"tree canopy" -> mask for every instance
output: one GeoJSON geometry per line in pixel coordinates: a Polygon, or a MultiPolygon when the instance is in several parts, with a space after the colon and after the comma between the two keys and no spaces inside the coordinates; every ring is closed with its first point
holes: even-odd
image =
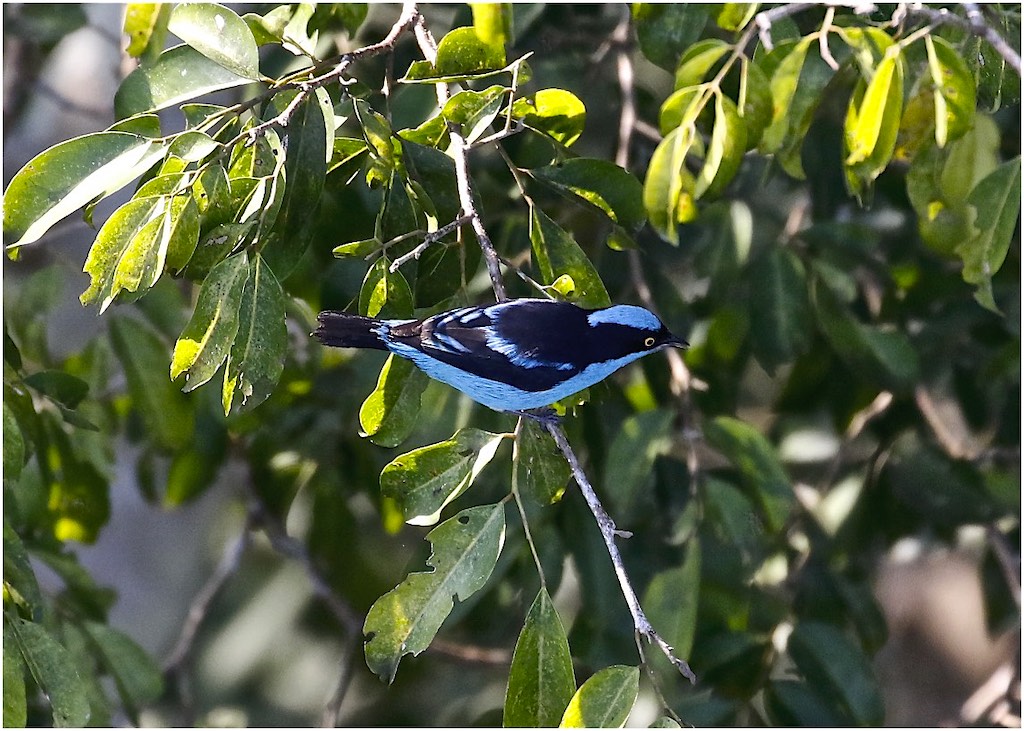
{"type": "MultiPolygon", "coordinates": [[[[238,723],[504,726],[879,725],[887,714],[871,662],[888,632],[871,585],[882,559],[903,539],[953,547],[980,531],[986,622],[993,633],[1019,626],[1020,461],[1020,7],[825,4],[441,5],[296,4],[237,11],[214,3],[127,4],[122,31],[131,65],[111,101],[114,124],[42,150],[8,180],[4,194],[5,279],[25,270],[4,300],[4,725],[212,724],[216,709],[240,707],[238,723]],[[595,308],[626,301],[647,306],[691,347],[645,359],[557,405],[558,422],[494,412],[431,380],[408,361],[378,352],[326,349],[309,337],[323,308],[401,319],[514,297],[548,297],[595,308]],[[118,516],[110,507],[114,469],[127,463],[144,498],[173,512],[219,490],[239,511],[181,625],[178,643],[156,658],[108,620],[116,597],[79,563],[77,545],[94,543],[118,516]],[[255,679],[222,694],[198,655],[254,604],[293,601],[274,579],[281,564],[296,565],[306,589],[292,620],[322,655],[331,686],[313,710],[290,710],[255,679]],[[48,332],[60,287],[80,287],[80,304],[102,316],[100,330],[79,353],[56,357],[48,332]],[[81,280],[63,282],[53,227],[79,215],[93,228],[81,280]]],[[[86,20],[77,8],[5,6],[5,18],[44,54],[86,20]]],[[[300,683],[298,659],[275,671],[300,683]]],[[[253,625],[245,641],[269,649],[253,625]]]]}

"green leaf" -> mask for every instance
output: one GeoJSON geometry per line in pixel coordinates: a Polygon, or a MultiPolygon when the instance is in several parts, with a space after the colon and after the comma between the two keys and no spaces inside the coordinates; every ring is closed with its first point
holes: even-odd
{"type": "Polygon", "coordinates": [[[437,522],[444,507],[468,489],[492,458],[505,435],[492,433],[467,427],[456,432],[451,439],[401,455],[385,466],[380,478],[382,496],[396,501],[406,522],[413,525],[432,525],[437,522]]]}
{"type": "Polygon", "coordinates": [[[513,461],[513,480],[522,494],[539,505],[547,505],[559,501],[565,490],[571,473],[570,466],[547,431],[533,419],[522,419],[521,429],[517,433],[513,461]]]}
{"type": "Polygon", "coordinates": [[[510,669],[503,714],[503,727],[554,727],[560,720],[576,689],[570,650],[564,628],[547,592],[542,585],[529,611],[516,644],[510,669]]]}
{"type": "Polygon", "coordinates": [[[333,135],[329,144],[326,135],[327,126],[323,106],[315,95],[310,95],[298,106],[287,127],[287,155],[285,165],[285,191],[273,227],[261,251],[267,263],[281,281],[292,272],[311,242],[327,171],[328,151],[333,147],[333,135]]]}
{"type": "Polygon", "coordinates": [[[700,595],[701,545],[698,539],[690,540],[685,559],[681,566],[660,572],[653,577],[644,595],[643,605],[651,622],[673,649],[677,657],[687,658],[692,650],[696,626],[698,602],[700,595]]]}
{"type": "Polygon", "coordinates": [[[70,409],[74,409],[87,396],[89,389],[88,384],[76,377],[62,371],[48,370],[31,374],[24,379],[25,383],[36,390],[70,409]]]}
{"type": "Polygon", "coordinates": [[[389,318],[410,318],[413,312],[413,299],[410,287],[400,271],[390,272],[390,263],[386,257],[380,257],[369,269],[360,289],[359,308],[360,314],[372,317],[389,318]]]}
{"type": "Polygon", "coordinates": [[[636,231],[645,223],[642,186],[632,174],[611,162],[605,160],[582,158],[572,158],[558,165],[531,170],[531,174],[537,179],[550,185],[561,192],[575,195],[601,210],[614,222],[629,230],[636,231]]]}
{"type": "Polygon", "coordinates": [[[505,45],[512,30],[512,12],[511,5],[507,3],[485,3],[473,2],[471,6],[474,30],[481,40],[491,46],[505,45]]]}
{"type": "Polygon", "coordinates": [[[788,651],[798,668],[812,687],[826,689],[847,715],[848,722],[854,725],[875,726],[882,723],[884,716],[884,706],[868,660],[860,649],[833,625],[814,621],[797,623],[788,641],[788,651]]]}
{"type": "Polygon", "coordinates": [[[678,225],[693,220],[697,214],[695,203],[695,180],[686,167],[685,158],[694,144],[693,131],[691,127],[680,127],[672,131],[660,142],[653,155],[647,173],[643,190],[643,201],[650,223],[662,238],[676,246],[679,242],[678,225]]]}
{"type": "Polygon", "coordinates": [[[838,300],[830,288],[818,278],[812,283],[812,301],[815,307],[818,324],[830,344],[851,370],[863,376],[869,382],[879,387],[899,393],[907,393],[917,381],[920,368],[918,355],[906,334],[899,330],[866,325],[858,321],[838,300]]]}
{"type": "Polygon", "coordinates": [[[699,198],[705,196],[717,196],[731,182],[739,168],[746,148],[746,128],[732,100],[721,93],[715,96],[715,121],[704,164],[695,182],[695,196],[699,198]]]}
{"type": "Polygon", "coordinates": [[[379,446],[394,447],[404,441],[414,428],[420,408],[420,398],[428,382],[428,377],[410,361],[391,354],[382,368],[375,388],[362,404],[359,415],[362,434],[379,446]]]}
{"type": "Polygon", "coordinates": [[[512,115],[522,121],[525,125],[550,137],[566,147],[571,146],[579,137],[584,129],[586,118],[586,108],[582,101],[569,91],[558,88],[540,90],[526,97],[517,98],[512,105],[512,115]]]}
{"type": "Polygon", "coordinates": [[[755,15],[759,7],[759,3],[723,3],[716,18],[717,25],[724,30],[734,31],[738,31],[744,28],[755,15]]]}
{"type": "Polygon", "coordinates": [[[814,38],[808,37],[790,46],[781,46],[775,53],[786,53],[776,67],[771,77],[770,87],[773,104],[772,122],[762,135],[762,149],[768,152],[776,151],[781,147],[787,134],[791,129],[791,118],[793,101],[798,89],[808,50],[814,38]]]}
{"type": "Polygon", "coordinates": [[[161,3],[127,3],[122,32],[130,38],[125,52],[135,58],[144,58],[149,60],[158,56],[164,45],[171,8],[161,3]]]}
{"type": "Polygon", "coordinates": [[[603,669],[592,676],[579,688],[569,703],[559,725],[565,728],[619,728],[623,727],[636,700],[639,690],[639,668],[629,666],[615,665],[603,669]]]}
{"type": "Polygon", "coordinates": [[[777,725],[795,727],[835,727],[844,725],[848,720],[842,715],[838,713],[806,682],[790,680],[771,680],[765,688],[765,706],[770,719],[777,725]]]}
{"type": "Polygon", "coordinates": [[[123,80],[114,98],[115,114],[120,119],[142,112],[162,109],[216,91],[251,83],[251,79],[236,73],[211,60],[191,46],[183,44],[163,51],[153,64],[138,67],[123,80]]]}
{"type": "Polygon", "coordinates": [[[401,142],[404,161],[410,177],[428,191],[435,208],[439,223],[443,224],[455,220],[459,215],[461,210],[454,161],[443,152],[437,149],[412,142],[403,138],[401,142]]]}
{"type": "Polygon", "coordinates": [[[12,411],[5,402],[3,406],[3,476],[5,480],[17,480],[20,476],[25,460],[25,444],[21,429],[12,411]]]}
{"type": "Polygon", "coordinates": [[[16,728],[25,727],[27,722],[27,709],[25,675],[25,666],[12,632],[5,624],[3,643],[3,724],[4,728],[16,728]]]}
{"type": "MultiPolygon", "coordinates": [[[[43,607],[41,592],[27,551],[19,535],[5,517],[3,525],[3,576],[5,596],[10,595],[11,599],[34,617],[41,616],[43,607]]],[[[4,411],[8,413],[8,407],[5,400],[4,411]]],[[[5,423],[5,438],[7,425],[5,423]]]]}
{"type": "Polygon", "coordinates": [[[964,261],[963,276],[964,281],[979,286],[974,296],[978,302],[988,309],[999,312],[993,297],[991,279],[1002,267],[1019,221],[1021,201],[1021,161],[1019,157],[1002,164],[977,184],[968,199],[968,204],[973,208],[975,215],[972,236],[956,247],[956,252],[964,261]]]}
{"type": "Polygon", "coordinates": [[[480,38],[473,27],[461,27],[451,31],[439,42],[435,64],[420,62],[412,64],[403,81],[455,81],[473,78],[504,69],[506,65],[504,43],[486,42],[480,38]]]}
{"type": "Polygon", "coordinates": [[[674,89],[679,90],[688,87],[697,86],[703,82],[714,67],[722,60],[732,47],[722,39],[710,38],[701,40],[693,44],[686,49],[675,71],[675,80],[674,89]]]}
{"type": "Polygon", "coordinates": [[[751,263],[749,279],[751,289],[750,297],[751,336],[755,355],[760,363],[771,373],[780,365],[790,362],[809,348],[813,331],[813,317],[808,298],[806,272],[801,260],[788,249],[772,247],[751,263]]]}
{"type": "Polygon", "coordinates": [[[227,357],[222,394],[222,404],[226,415],[231,412],[236,393],[242,396],[241,406],[251,408],[257,406],[269,396],[283,372],[287,351],[287,331],[285,321],[285,296],[280,284],[262,257],[257,253],[248,268],[248,275],[242,288],[238,317],[238,328],[227,357]]]}
{"type": "Polygon", "coordinates": [[[244,21],[230,9],[215,3],[184,3],[174,7],[168,25],[169,30],[206,57],[237,75],[255,80],[259,78],[259,64],[258,49],[252,33],[244,21]]]}
{"type": "Polygon", "coordinates": [[[530,235],[533,251],[543,281],[549,284],[553,282],[560,276],[567,274],[573,279],[576,287],[576,303],[583,307],[596,308],[610,306],[610,299],[597,271],[586,255],[569,233],[562,229],[536,206],[531,206],[531,216],[530,235]]]}
{"type": "Polygon", "coordinates": [[[101,199],[122,188],[147,170],[165,154],[165,148],[139,135],[122,132],[98,132],[63,142],[37,155],[14,176],[4,194],[4,243],[14,242],[10,246],[22,246],[36,241],[58,221],[94,200],[101,199]]]}
{"type": "Polygon", "coordinates": [[[652,475],[655,459],[670,450],[673,412],[663,409],[654,409],[626,417],[607,449],[604,478],[606,493],[612,501],[612,513],[625,520],[638,492],[652,475]]]}
{"type": "Polygon", "coordinates": [[[114,679],[120,696],[125,706],[134,716],[141,707],[158,700],[163,691],[163,680],[161,671],[152,660],[131,638],[107,625],[87,620],[82,626],[98,650],[99,657],[107,671],[114,679]]]}
{"type": "Polygon", "coordinates": [[[80,297],[81,303],[86,306],[99,302],[101,314],[121,292],[133,293],[150,288],[161,275],[162,265],[158,268],[159,244],[163,215],[167,202],[166,197],[145,197],[133,199],[116,210],[100,229],[87,257],[83,270],[90,275],[90,285],[80,297]]]}
{"type": "Polygon", "coordinates": [[[895,99],[894,89],[899,91],[899,99],[902,103],[902,84],[896,85],[901,76],[899,72],[899,56],[886,55],[880,62],[861,93],[860,99],[856,93],[851,102],[844,135],[847,151],[846,164],[850,165],[867,160],[872,155],[879,141],[887,107],[891,99],[895,99]]]}
{"type": "Polygon", "coordinates": [[[766,438],[752,426],[731,417],[717,417],[705,423],[705,436],[709,444],[729,460],[742,476],[745,489],[759,507],[766,525],[771,532],[779,532],[785,525],[795,505],[795,497],[789,480],[774,448],[766,438]]]}
{"type": "Polygon", "coordinates": [[[690,47],[700,38],[708,17],[707,8],[694,3],[674,4],[634,3],[631,8],[641,51],[650,60],[670,72],[674,71],[682,51],[690,47]]]}
{"type": "Polygon", "coordinates": [[[505,95],[509,91],[506,87],[495,85],[481,91],[464,90],[457,93],[448,100],[441,112],[442,116],[450,122],[461,126],[463,135],[467,143],[471,143],[484,136],[502,108],[505,95]]]}
{"type": "Polygon", "coordinates": [[[190,403],[165,375],[168,359],[168,347],[150,328],[133,319],[118,316],[109,321],[111,343],[124,371],[133,406],[139,413],[148,432],[158,446],[170,451],[184,448],[192,438],[194,415],[190,403]]]}
{"type": "Polygon", "coordinates": [[[9,638],[20,652],[25,664],[38,686],[46,695],[51,705],[53,724],[58,727],[78,727],[85,726],[90,716],[87,686],[76,671],[67,651],[43,626],[17,617],[11,618],[5,614],[5,648],[9,638]]]}
{"type": "Polygon", "coordinates": [[[393,681],[402,655],[411,654],[417,655],[427,648],[453,607],[453,596],[463,602],[482,588],[491,574],[503,544],[505,525],[503,504],[468,508],[433,529],[426,537],[434,548],[427,564],[434,570],[409,574],[402,583],[376,601],[369,611],[364,625],[366,662],[371,670],[389,683],[393,681]]]}
{"type": "Polygon", "coordinates": [[[242,289],[248,277],[248,264],[245,252],[228,258],[213,268],[204,282],[193,314],[175,344],[169,375],[173,380],[186,373],[186,383],[182,391],[191,391],[210,380],[227,358],[238,329],[242,289]]]}
{"type": "Polygon", "coordinates": [[[973,126],[976,107],[976,89],[970,70],[959,52],[946,39],[928,34],[925,38],[934,104],[935,141],[940,148],[945,146],[946,142],[960,138],[973,126]]]}
{"type": "Polygon", "coordinates": [[[128,38],[128,46],[124,51],[134,58],[152,59],[157,57],[163,49],[167,34],[167,21],[170,16],[171,8],[161,3],[131,2],[125,6],[125,20],[122,31],[128,38]]]}

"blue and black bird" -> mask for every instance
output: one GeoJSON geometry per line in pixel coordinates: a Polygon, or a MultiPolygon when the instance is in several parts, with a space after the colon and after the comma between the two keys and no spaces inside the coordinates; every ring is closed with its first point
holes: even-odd
{"type": "Polygon", "coordinates": [[[655,315],[640,306],[618,305],[591,311],[566,302],[538,299],[515,299],[488,306],[464,307],[418,320],[382,320],[343,312],[323,311],[318,315],[319,326],[313,335],[327,346],[385,350],[410,360],[429,376],[455,388],[494,410],[519,412],[544,407],[593,385],[634,360],[668,347],[685,347],[687,343],[673,335],[655,315]]]}

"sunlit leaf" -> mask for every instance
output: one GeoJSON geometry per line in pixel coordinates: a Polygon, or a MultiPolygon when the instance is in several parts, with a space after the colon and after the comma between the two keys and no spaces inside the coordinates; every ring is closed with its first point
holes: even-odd
{"type": "Polygon", "coordinates": [[[603,669],[592,676],[579,688],[566,709],[559,726],[565,728],[620,728],[624,726],[636,700],[639,690],[639,668],[629,666],[615,665],[603,669]]]}
{"type": "Polygon", "coordinates": [[[231,10],[219,4],[205,3],[185,3],[175,6],[171,14],[168,29],[192,47],[214,62],[237,75],[253,79],[259,79],[259,62],[257,45],[249,28],[244,21],[231,10]]]}
{"type": "Polygon", "coordinates": [[[413,525],[432,525],[437,522],[444,507],[468,489],[493,457],[504,436],[476,429],[468,428],[460,430],[449,440],[418,449],[395,458],[382,471],[380,481],[382,495],[396,501],[406,522],[413,525]]]}
{"type": "Polygon", "coordinates": [[[117,191],[142,174],[165,154],[165,148],[139,135],[120,132],[98,132],[63,142],[37,155],[14,176],[4,194],[4,241],[18,247],[36,241],[55,223],[92,201],[117,191]]]}
{"type": "Polygon", "coordinates": [[[173,380],[186,373],[185,391],[191,391],[210,380],[227,358],[238,328],[241,293],[248,276],[249,269],[246,254],[241,253],[224,260],[212,269],[204,282],[193,314],[175,344],[169,375],[173,380]]]}
{"type": "Polygon", "coordinates": [[[604,212],[614,222],[629,230],[638,230],[646,220],[644,212],[642,187],[635,177],[615,164],[604,160],[585,158],[572,158],[558,165],[535,169],[530,172],[535,178],[552,186],[562,192],[571,193],[604,212]]]}
{"type": "Polygon", "coordinates": [[[412,291],[400,271],[390,272],[390,262],[384,257],[380,257],[369,269],[360,289],[359,304],[359,313],[370,317],[393,318],[410,318],[413,311],[412,291]]]}
{"type": "Polygon", "coordinates": [[[183,44],[164,51],[153,64],[138,67],[123,80],[114,98],[115,111],[119,119],[141,112],[161,109],[216,91],[253,82],[250,78],[236,74],[208,58],[190,46],[183,44]]]}
{"type": "Polygon", "coordinates": [[[394,447],[404,441],[414,428],[420,408],[420,398],[427,385],[428,377],[409,360],[390,355],[382,368],[375,388],[362,404],[359,415],[362,434],[379,446],[394,447]]]}
{"type": "Polygon", "coordinates": [[[164,3],[126,3],[123,33],[130,38],[125,52],[135,58],[154,59],[162,51],[165,42],[168,22],[172,8],[164,3]]]}
{"type": "Polygon", "coordinates": [[[517,98],[512,107],[512,114],[526,125],[549,136],[567,147],[572,145],[579,137],[585,125],[586,117],[586,108],[582,101],[569,91],[557,88],[540,90],[528,96],[517,98]]]}
{"type": "Polygon", "coordinates": [[[409,574],[403,582],[375,602],[367,615],[363,630],[368,639],[365,645],[366,662],[372,671],[389,683],[393,681],[401,658],[407,654],[417,655],[427,648],[453,607],[453,597],[463,602],[482,588],[491,574],[503,544],[505,524],[503,504],[468,508],[432,530],[426,537],[433,545],[433,553],[427,562],[432,571],[409,574]]]}
{"type": "Polygon", "coordinates": [[[692,128],[681,127],[672,131],[659,143],[649,165],[643,191],[644,204],[650,223],[663,239],[673,244],[679,244],[678,225],[692,220],[697,214],[694,198],[695,180],[686,167],[685,160],[694,143],[692,128]]]}
{"type": "Polygon", "coordinates": [[[486,133],[501,109],[508,89],[495,85],[481,91],[463,90],[451,97],[442,109],[442,116],[450,122],[461,126],[463,135],[468,143],[474,142],[486,133]]]}

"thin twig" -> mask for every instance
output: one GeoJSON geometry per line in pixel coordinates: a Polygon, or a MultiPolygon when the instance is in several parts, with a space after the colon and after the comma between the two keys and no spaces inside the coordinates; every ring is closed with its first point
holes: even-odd
{"type": "Polygon", "coordinates": [[[351,633],[345,644],[340,662],[340,671],[338,680],[330,702],[327,705],[321,718],[320,726],[326,728],[333,728],[337,726],[340,710],[345,698],[353,676],[353,666],[356,654],[361,646],[362,638],[361,633],[351,633]]]}
{"type": "Polygon", "coordinates": [[[685,660],[676,657],[671,646],[658,634],[647,618],[625,571],[621,555],[615,542],[615,538],[624,534],[617,527],[602,505],[580,464],[561,426],[553,421],[540,421],[551,435],[570,466],[573,475],[598,525],[610,557],[623,595],[633,620],[636,633],[649,642],[656,644],[669,661],[692,683],[696,683],[696,677],[685,660]]]}
{"type": "Polygon", "coordinates": [[[912,3],[907,14],[913,16],[925,18],[929,23],[954,25],[988,42],[1011,67],[1020,75],[1021,71],[1021,57],[994,28],[987,23],[980,7],[975,3],[966,3],[962,4],[968,18],[964,19],[945,8],[939,9],[928,8],[921,3],[912,3]]]}
{"type": "Polygon", "coordinates": [[[464,215],[451,222],[433,232],[426,235],[422,243],[418,245],[412,250],[393,261],[389,268],[393,274],[405,263],[413,259],[419,259],[429,246],[439,241],[453,231],[471,220],[469,216],[464,215]]]}

